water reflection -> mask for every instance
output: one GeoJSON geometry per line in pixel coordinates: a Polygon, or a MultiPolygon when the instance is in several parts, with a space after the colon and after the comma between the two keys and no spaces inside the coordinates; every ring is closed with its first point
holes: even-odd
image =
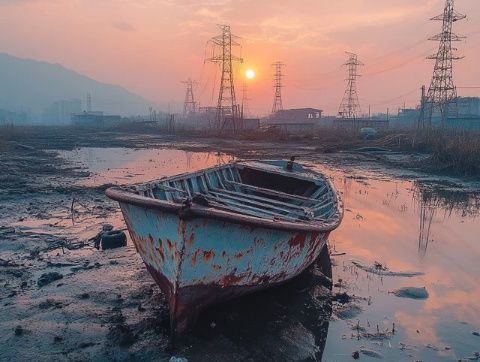
{"type": "Polygon", "coordinates": [[[440,185],[415,181],[414,188],[413,197],[418,206],[419,212],[419,227],[418,248],[420,256],[424,257],[427,251],[428,245],[431,239],[431,231],[432,223],[438,212],[443,212],[443,221],[446,222],[452,217],[452,214],[458,214],[462,218],[476,218],[479,214],[480,199],[477,193],[473,193],[445,188],[440,185]]]}
{"type": "Polygon", "coordinates": [[[191,152],[173,149],[142,149],[136,150],[125,148],[79,148],[72,151],[59,151],[60,155],[75,165],[89,170],[91,174],[81,185],[88,186],[99,186],[103,184],[129,184],[149,181],[163,177],[201,169],[234,161],[236,157],[218,152],[191,152]]]}
{"type": "Polygon", "coordinates": [[[324,355],[327,360],[345,360],[345,349],[351,352],[365,346],[380,353],[389,360],[421,359],[426,360],[460,359],[470,356],[478,344],[478,339],[473,338],[472,331],[480,329],[480,270],[477,266],[480,255],[480,246],[477,242],[479,231],[479,194],[447,184],[407,180],[383,174],[373,174],[367,170],[357,169],[355,171],[317,165],[317,169],[331,176],[338,189],[342,192],[346,208],[345,218],[339,229],[332,233],[331,238],[338,255],[334,257],[334,280],[342,279],[342,285],[347,291],[371,300],[371,305],[361,304],[362,313],[350,321],[335,321],[330,324],[330,330],[324,355]],[[375,345],[374,341],[350,339],[349,326],[358,319],[361,325],[388,325],[394,322],[398,332],[387,342],[375,345]],[[392,271],[421,271],[422,275],[413,277],[379,276],[351,266],[353,261],[368,266],[374,266],[376,262],[392,271]],[[426,287],[430,296],[424,300],[412,300],[396,297],[390,292],[402,287],[426,287]]]}

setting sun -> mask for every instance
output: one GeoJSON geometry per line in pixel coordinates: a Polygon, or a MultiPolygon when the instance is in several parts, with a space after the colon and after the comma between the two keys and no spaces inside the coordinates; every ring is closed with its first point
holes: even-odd
{"type": "Polygon", "coordinates": [[[247,70],[245,74],[247,79],[253,79],[255,76],[255,72],[253,70],[249,69],[250,70],[247,70]]]}

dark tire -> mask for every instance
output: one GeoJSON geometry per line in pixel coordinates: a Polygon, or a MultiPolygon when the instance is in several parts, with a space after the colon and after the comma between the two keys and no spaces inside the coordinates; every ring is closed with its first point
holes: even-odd
{"type": "Polygon", "coordinates": [[[111,230],[113,231],[108,231],[102,234],[101,240],[102,250],[112,249],[115,248],[123,247],[127,245],[127,239],[126,234],[122,231],[115,231],[111,230]]]}

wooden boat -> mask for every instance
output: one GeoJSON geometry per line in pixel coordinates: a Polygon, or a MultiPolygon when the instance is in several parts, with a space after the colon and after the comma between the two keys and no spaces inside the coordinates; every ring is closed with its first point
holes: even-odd
{"type": "Polygon", "coordinates": [[[299,274],[317,258],[326,243],[329,233],[339,225],[343,216],[343,206],[332,185],[327,178],[292,161],[249,161],[228,164],[125,188],[109,188],[106,192],[107,196],[119,202],[130,235],[147,268],[166,296],[169,303],[172,333],[182,332],[203,307],[219,301],[231,298],[287,281],[299,274]]]}

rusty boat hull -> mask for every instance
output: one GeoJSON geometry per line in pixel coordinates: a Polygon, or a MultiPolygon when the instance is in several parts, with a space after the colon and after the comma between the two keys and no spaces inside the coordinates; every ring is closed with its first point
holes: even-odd
{"type": "Polygon", "coordinates": [[[322,176],[305,170],[296,164],[294,170],[285,171],[286,163],[278,161],[269,164],[257,163],[237,163],[205,170],[200,172],[164,179],[130,189],[109,188],[106,193],[109,197],[119,202],[131,238],[149,271],[166,296],[169,305],[172,333],[183,332],[199,312],[206,306],[290,280],[302,272],[318,257],[325,245],[330,232],[338,226],[344,213],[341,202],[329,181],[322,176]],[[303,184],[303,188],[296,187],[296,183],[303,184]],[[258,177],[265,172],[263,181],[258,177]]]}

